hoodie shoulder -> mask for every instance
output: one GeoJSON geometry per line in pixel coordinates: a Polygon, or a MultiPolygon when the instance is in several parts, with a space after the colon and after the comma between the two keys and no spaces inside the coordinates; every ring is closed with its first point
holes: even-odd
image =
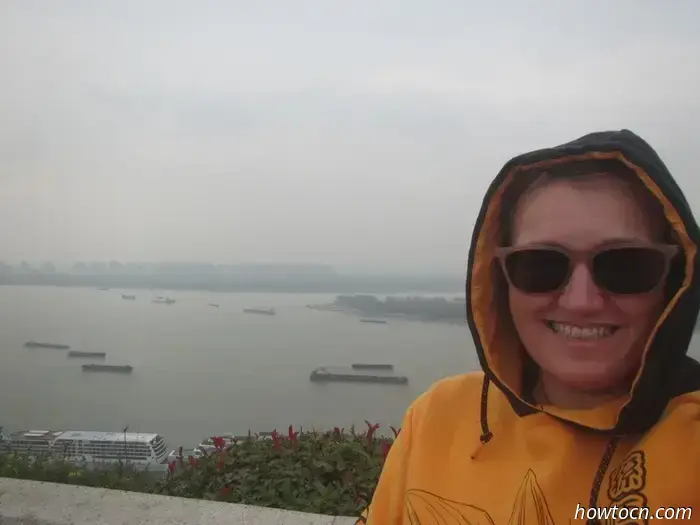
{"type": "Polygon", "coordinates": [[[461,419],[470,419],[463,416],[473,412],[478,415],[481,392],[485,374],[482,370],[443,378],[436,382],[413,402],[410,409],[414,426],[421,426],[426,424],[433,425],[437,424],[441,426],[449,422],[455,422],[461,419]],[[455,411],[461,414],[460,418],[454,418],[455,411]]]}
{"type": "Polygon", "coordinates": [[[455,396],[462,396],[471,392],[480,393],[485,374],[482,370],[450,376],[441,379],[432,384],[430,388],[415,401],[419,403],[443,401],[451,400],[455,396]]]}

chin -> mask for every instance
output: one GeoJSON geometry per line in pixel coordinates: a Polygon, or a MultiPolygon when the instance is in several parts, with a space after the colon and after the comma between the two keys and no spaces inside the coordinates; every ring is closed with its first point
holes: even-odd
{"type": "Polygon", "coordinates": [[[599,367],[592,367],[588,370],[578,362],[572,366],[568,367],[564,370],[551,370],[551,374],[564,384],[573,389],[584,392],[599,392],[609,390],[616,387],[623,379],[615,375],[601,371],[599,367]]]}

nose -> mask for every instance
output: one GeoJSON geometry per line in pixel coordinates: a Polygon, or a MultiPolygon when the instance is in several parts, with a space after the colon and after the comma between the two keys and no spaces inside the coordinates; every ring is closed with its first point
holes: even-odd
{"type": "Polygon", "coordinates": [[[559,297],[559,306],[565,309],[581,313],[592,312],[599,310],[604,306],[604,297],[599,288],[594,282],[589,270],[585,264],[577,264],[574,268],[569,282],[559,297]]]}

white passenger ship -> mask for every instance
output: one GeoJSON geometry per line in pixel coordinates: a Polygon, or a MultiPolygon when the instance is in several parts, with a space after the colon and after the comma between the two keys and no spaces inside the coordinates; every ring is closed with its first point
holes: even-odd
{"type": "Polygon", "coordinates": [[[51,452],[51,446],[54,441],[64,431],[48,430],[30,430],[28,431],[20,431],[11,433],[5,440],[4,445],[9,451],[30,455],[34,454],[41,455],[47,454],[51,452]]]}
{"type": "Polygon", "coordinates": [[[105,463],[127,462],[131,464],[144,466],[166,462],[168,452],[164,439],[158,434],[150,433],[75,431],[57,431],[31,430],[12,433],[7,443],[10,450],[31,454],[48,453],[72,462],[105,463]]]}

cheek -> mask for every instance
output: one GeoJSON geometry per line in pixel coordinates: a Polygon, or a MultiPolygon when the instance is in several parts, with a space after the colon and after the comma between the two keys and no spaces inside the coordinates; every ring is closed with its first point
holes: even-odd
{"type": "Polygon", "coordinates": [[[533,296],[524,294],[512,288],[509,292],[509,302],[511,314],[516,322],[521,320],[525,321],[529,318],[538,318],[542,312],[548,309],[552,303],[552,298],[548,296],[533,296]]]}
{"type": "Polygon", "coordinates": [[[614,298],[613,301],[617,309],[621,312],[634,324],[640,326],[654,325],[662,312],[663,302],[663,292],[649,294],[651,295],[626,298],[622,297],[614,298]]]}

